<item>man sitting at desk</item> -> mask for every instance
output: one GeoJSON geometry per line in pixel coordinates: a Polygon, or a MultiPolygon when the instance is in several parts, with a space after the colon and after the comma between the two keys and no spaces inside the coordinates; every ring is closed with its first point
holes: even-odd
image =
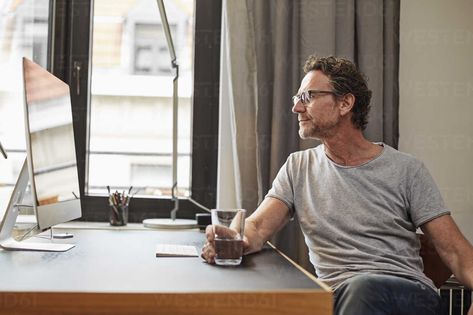
{"type": "MultiPolygon", "coordinates": [[[[420,245],[416,233],[417,226],[430,238],[443,261],[463,284],[473,288],[473,248],[461,233],[452,219],[432,178],[423,163],[411,156],[397,151],[386,144],[369,142],[362,133],[366,126],[371,94],[363,75],[351,61],[334,57],[318,58],[313,55],[308,58],[304,67],[305,74],[297,95],[293,97],[292,111],[298,115],[300,138],[317,138],[323,143],[315,148],[291,154],[279,172],[263,202],[246,221],[244,244],[246,253],[258,252],[267,240],[284,226],[296,211],[309,251],[310,259],[319,278],[334,289],[334,309],[336,314],[438,314],[440,301],[433,282],[424,275],[419,250],[420,245]]],[[[207,242],[202,251],[202,257],[209,263],[213,263],[215,255],[212,226],[207,228],[207,242]]]]}

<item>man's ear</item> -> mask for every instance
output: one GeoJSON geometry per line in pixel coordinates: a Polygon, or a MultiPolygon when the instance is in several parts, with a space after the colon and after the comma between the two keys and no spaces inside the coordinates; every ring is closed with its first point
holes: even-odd
{"type": "Polygon", "coordinates": [[[343,116],[349,113],[353,107],[355,103],[355,97],[353,94],[349,93],[339,97],[340,114],[343,116]]]}

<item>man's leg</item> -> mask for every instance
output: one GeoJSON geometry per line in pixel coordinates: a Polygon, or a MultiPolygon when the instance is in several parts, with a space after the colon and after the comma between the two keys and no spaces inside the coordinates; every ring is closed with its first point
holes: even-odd
{"type": "Polygon", "coordinates": [[[440,298],[436,292],[430,288],[419,282],[399,277],[385,275],[371,274],[364,274],[349,279],[342,284],[334,293],[334,313],[337,315],[374,315],[393,314],[417,315],[438,314],[440,309],[440,298]]]}

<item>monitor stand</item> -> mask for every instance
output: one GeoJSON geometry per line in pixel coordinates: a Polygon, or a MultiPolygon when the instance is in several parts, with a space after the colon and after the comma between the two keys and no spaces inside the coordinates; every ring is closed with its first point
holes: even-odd
{"type": "Polygon", "coordinates": [[[27,161],[25,159],[10,199],[2,221],[0,224],[0,248],[7,250],[34,251],[64,252],[74,247],[74,244],[50,243],[44,243],[25,241],[16,241],[11,235],[19,213],[19,205],[24,195],[29,179],[27,168],[27,161]]]}
{"type": "Polygon", "coordinates": [[[33,242],[24,242],[26,241],[19,242],[10,237],[10,238],[0,243],[0,247],[5,250],[16,251],[31,251],[54,252],[63,252],[67,251],[75,246],[74,244],[45,243],[33,242]]]}

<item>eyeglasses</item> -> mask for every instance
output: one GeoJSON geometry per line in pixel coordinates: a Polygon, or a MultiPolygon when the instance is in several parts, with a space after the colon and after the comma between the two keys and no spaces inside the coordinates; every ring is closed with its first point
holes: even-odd
{"type": "Polygon", "coordinates": [[[319,95],[327,94],[338,95],[337,93],[333,91],[321,90],[308,90],[292,97],[293,105],[295,106],[299,101],[304,105],[308,104],[314,96],[319,95]]]}

